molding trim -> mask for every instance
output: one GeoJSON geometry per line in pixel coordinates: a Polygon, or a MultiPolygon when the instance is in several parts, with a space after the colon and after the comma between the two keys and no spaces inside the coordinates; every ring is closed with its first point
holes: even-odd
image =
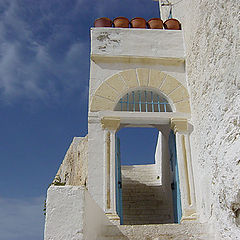
{"type": "Polygon", "coordinates": [[[97,63],[99,62],[110,63],[114,62],[119,63],[143,63],[154,64],[169,65],[178,66],[185,63],[185,59],[180,57],[179,58],[167,57],[156,58],[156,57],[136,56],[129,56],[125,55],[119,56],[113,56],[98,54],[91,54],[90,59],[97,63]]]}
{"type": "Polygon", "coordinates": [[[174,132],[176,135],[176,132],[188,132],[188,123],[187,119],[181,118],[171,118],[171,128],[174,132]]]}
{"type": "Polygon", "coordinates": [[[106,135],[106,153],[107,157],[106,155],[107,169],[107,209],[110,209],[111,205],[110,190],[110,147],[111,141],[110,136],[110,132],[108,131],[106,135]]]}
{"type": "Polygon", "coordinates": [[[120,124],[120,118],[116,117],[103,117],[101,120],[102,128],[104,129],[113,130],[117,130],[119,128],[120,124]]]}

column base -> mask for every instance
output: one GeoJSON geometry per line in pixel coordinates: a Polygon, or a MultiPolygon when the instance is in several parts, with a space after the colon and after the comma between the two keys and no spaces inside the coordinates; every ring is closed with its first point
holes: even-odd
{"type": "Polygon", "coordinates": [[[187,215],[183,215],[180,222],[183,223],[189,221],[197,221],[198,219],[198,217],[196,213],[194,213],[190,215],[185,216],[187,215]]]}
{"type": "Polygon", "coordinates": [[[120,225],[120,216],[119,218],[118,214],[112,213],[105,213],[108,218],[112,224],[113,223],[115,225],[120,225]]]}

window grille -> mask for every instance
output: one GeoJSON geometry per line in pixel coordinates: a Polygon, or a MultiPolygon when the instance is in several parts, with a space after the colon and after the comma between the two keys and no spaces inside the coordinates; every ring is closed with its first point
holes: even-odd
{"type": "Polygon", "coordinates": [[[118,111],[122,111],[141,112],[172,112],[170,104],[166,101],[167,100],[158,94],[148,90],[136,90],[129,93],[128,93],[123,97],[121,98],[116,106],[115,110],[118,111]]]}

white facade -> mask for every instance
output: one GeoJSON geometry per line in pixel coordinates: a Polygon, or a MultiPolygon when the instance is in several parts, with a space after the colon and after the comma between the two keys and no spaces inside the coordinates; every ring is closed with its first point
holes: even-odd
{"type": "MultiPolygon", "coordinates": [[[[67,186],[50,187],[48,195],[45,239],[81,239],[94,240],[105,228],[99,223],[104,222],[104,226],[112,226],[119,240],[131,235],[130,239],[136,239],[130,233],[138,228],[119,227],[119,217],[116,210],[115,157],[115,134],[122,127],[155,127],[161,131],[163,140],[158,142],[156,153],[162,152],[162,159],[156,157],[156,163],[159,167],[159,173],[168,166],[160,166],[164,159],[169,157],[166,150],[167,134],[170,128],[175,131],[182,207],[182,217],[180,226],[165,226],[173,232],[178,231],[174,236],[166,235],[164,239],[178,239],[177,235],[181,232],[181,239],[239,239],[240,196],[239,185],[240,180],[239,167],[240,144],[239,139],[239,88],[239,31],[238,17],[240,5],[237,1],[193,1],[182,0],[174,8],[175,17],[182,22],[183,31],[167,30],[92,28],[91,33],[91,59],[89,97],[88,134],[87,146],[81,141],[75,143],[74,158],[67,157],[60,171],[61,175],[56,177],[55,185],[69,184],[63,176],[76,166],[70,161],[83,161],[76,151],[85,152],[84,158],[87,163],[82,165],[81,169],[86,169],[82,188],[77,190],[67,186]],[[147,113],[113,111],[120,98],[130,91],[137,89],[155,90],[162,94],[171,105],[173,112],[147,113]],[[90,216],[97,219],[94,236],[89,237],[89,223],[84,216],[90,216]],[[96,215],[86,214],[88,201],[97,207],[96,215]],[[61,210],[67,202],[69,206],[79,203],[76,209],[61,210]],[[67,220],[71,218],[76,220],[76,225],[67,220]],[[189,235],[189,223],[194,231],[189,235]],[[74,237],[76,232],[80,232],[79,238],[74,237]],[[67,214],[66,219],[60,217],[67,214]],[[89,196],[87,201],[84,193],[89,196]],[[62,229],[57,232],[55,227],[62,229]],[[61,233],[64,237],[60,238],[61,233]]],[[[171,176],[161,174],[161,182],[166,181],[169,187],[171,176]]],[[[79,176],[75,173],[71,181],[76,183],[79,176]]],[[[150,239],[163,239],[155,235],[150,239]]],[[[151,227],[143,229],[151,232],[151,227]]],[[[164,8],[162,16],[167,15],[164,8]]]]}
{"type": "MultiPolygon", "coordinates": [[[[238,0],[228,1],[219,0],[209,1],[205,1],[196,0],[192,1],[184,0],[173,6],[173,17],[178,19],[182,24],[184,36],[186,60],[186,71],[187,81],[191,102],[191,118],[194,129],[191,135],[193,167],[196,189],[197,207],[200,211],[200,221],[205,222],[211,222],[215,227],[214,231],[217,233],[216,239],[239,239],[240,234],[239,225],[239,205],[240,207],[239,190],[240,177],[239,170],[240,143],[239,132],[239,123],[240,112],[239,108],[240,96],[239,92],[240,82],[240,39],[239,34],[240,30],[239,19],[240,6],[238,0]]],[[[163,17],[167,15],[167,13],[162,12],[163,17]]],[[[165,6],[163,11],[168,11],[165,6]]]]}

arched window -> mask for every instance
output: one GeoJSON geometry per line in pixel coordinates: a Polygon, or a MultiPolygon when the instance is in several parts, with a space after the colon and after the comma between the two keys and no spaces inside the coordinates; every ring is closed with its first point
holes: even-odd
{"type": "Polygon", "coordinates": [[[166,99],[161,95],[151,90],[147,90],[141,89],[143,90],[135,90],[128,93],[120,99],[115,108],[115,111],[122,111],[141,112],[172,112],[171,106],[170,105],[166,99]]]}

